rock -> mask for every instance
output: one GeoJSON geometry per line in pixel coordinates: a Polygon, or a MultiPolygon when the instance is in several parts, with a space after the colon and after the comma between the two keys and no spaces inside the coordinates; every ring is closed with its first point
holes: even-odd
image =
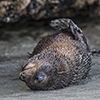
{"type": "Polygon", "coordinates": [[[0,3],[0,21],[3,22],[9,23],[10,22],[15,22],[19,20],[19,18],[23,19],[22,17],[23,15],[25,19],[30,18],[36,20],[42,19],[46,19],[58,17],[73,17],[79,15],[83,16],[87,16],[87,15],[92,17],[96,16],[100,16],[100,0],[81,0],[83,1],[79,0],[1,0],[0,3]]]}

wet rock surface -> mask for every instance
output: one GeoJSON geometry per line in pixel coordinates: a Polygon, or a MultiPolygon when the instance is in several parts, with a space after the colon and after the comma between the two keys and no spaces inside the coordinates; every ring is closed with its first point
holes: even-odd
{"type": "MultiPolygon", "coordinates": [[[[18,76],[21,69],[21,65],[23,61],[28,59],[28,55],[27,52],[32,52],[34,47],[41,38],[55,31],[50,28],[49,26],[45,25],[41,26],[39,26],[37,27],[33,26],[25,28],[23,27],[21,28],[17,27],[11,27],[1,28],[0,30],[1,34],[0,41],[0,100],[32,100],[30,99],[39,100],[63,100],[88,100],[99,100],[100,98],[100,54],[95,54],[93,57],[93,61],[91,70],[88,77],[87,78],[83,80],[77,85],[70,86],[63,89],[56,90],[50,91],[33,91],[28,88],[23,82],[19,80],[18,76]]],[[[100,26],[99,19],[95,19],[93,20],[89,19],[89,21],[84,21],[83,23],[83,20],[80,21],[73,19],[74,23],[75,21],[79,27],[81,27],[84,33],[87,37],[92,48],[100,49],[100,26]]]]}

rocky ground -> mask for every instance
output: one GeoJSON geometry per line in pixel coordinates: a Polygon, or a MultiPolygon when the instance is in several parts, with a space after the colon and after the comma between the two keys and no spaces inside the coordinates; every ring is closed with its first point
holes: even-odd
{"type": "MultiPolygon", "coordinates": [[[[50,91],[31,91],[23,82],[19,80],[18,75],[21,69],[21,65],[23,61],[28,59],[28,55],[27,52],[32,52],[33,49],[39,40],[43,37],[50,33],[55,32],[46,24],[37,26],[35,23],[35,26],[30,24],[26,25],[26,23],[24,28],[24,25],[19,27],[13,25],[9,27],[5,27],[0,29],[0,100],[100,100],[100,54],[97,54],[93,56],[93,61],[91,70],[87,79],[83,80],[77,85],[70,86],[63,89],[56,90],[50,91]]],[[[74,20],[82,29],[87,37],[91,46],[91,48],[95,48],[100,49],[100,27],[99,18],[97,19],[91,19],[84,21],[84,19],[83,19],[79,21],[75,19],[74,20]]]]}

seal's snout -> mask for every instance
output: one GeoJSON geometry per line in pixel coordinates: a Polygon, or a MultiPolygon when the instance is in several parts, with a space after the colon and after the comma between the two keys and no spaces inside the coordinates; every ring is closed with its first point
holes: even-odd
{"type": "Polygon", "coordinates": [[[19,75],[19,79],[23,81],[25,80],[25,78],[23,74],[21,72],[19,75]]]}

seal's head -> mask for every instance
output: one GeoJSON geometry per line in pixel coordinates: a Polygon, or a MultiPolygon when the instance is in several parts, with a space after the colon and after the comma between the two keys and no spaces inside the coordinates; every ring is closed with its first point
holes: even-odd
{"type": "Polygon", "coordinates": [[[57,76],[55,72],[54,73],[55,69],[47,62],[41,61],[35,61],[37,62],[32,61],[30,62],[27,63],[27,64],[22,67],[22,71],[20,72],[19,77],[22,81],[24,81],[29,88],[33,90],[50,90],[55,88],[53,87],[55,83],[54,84],[55,80],[54,82],[56,76],[57,76]]]}

